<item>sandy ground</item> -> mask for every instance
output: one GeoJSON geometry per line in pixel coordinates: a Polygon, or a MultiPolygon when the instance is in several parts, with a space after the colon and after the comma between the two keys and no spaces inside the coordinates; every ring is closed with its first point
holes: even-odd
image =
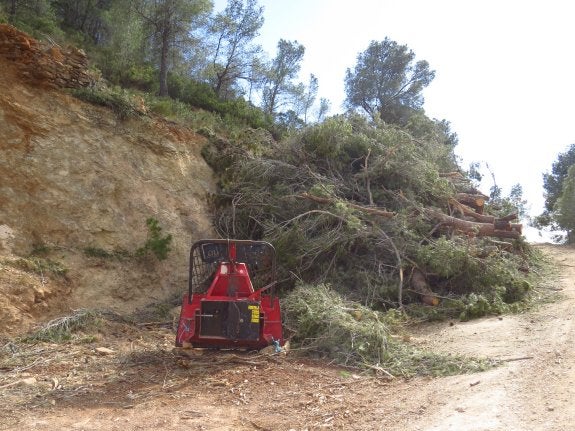
{"type": "Polygon", "coordinates": [[[432,350],[500,359],[503,365],[486,372],[442,378],[388,379],[361,374],[292,356],[268,356],[256,353],[193,351],[183,356],[172,351],[173,334],[170,328],[152,325],[136,327],[117,322],[104,322],[97,339],[85,344],[68,344],[3,345],[0,365],[0,429],[11,430],[306,430],[332,429],[351,430],[491,430],[575,430],[575,408],[572,404],[575,394],[575,329],[572,316],[575,309],[575,249],[555,246],[541,246],[557,261],[560,275],[552,289],[557,290],[561,298],[532,312],[514,316],[494,317],[468,322],[448,322],[418,328],[411,339],[414,343],[432,350]]]}

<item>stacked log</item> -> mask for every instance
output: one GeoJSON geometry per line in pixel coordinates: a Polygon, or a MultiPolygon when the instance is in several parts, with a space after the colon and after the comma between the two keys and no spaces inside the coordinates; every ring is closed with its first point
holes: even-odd
{"type": "Polygon", "coordinates": [[[54,88],[77,88],[86,87],[92,84],[93,80],[88,71],[88,60],[86,55],[83,51],[73,47],[62,48],[54,44],[50,45],[39,42],[12,26],[5,24],[0,24],[0,56],[12,62],[24,80],[33,85],[54,88]]]}
{"type": "Polygon", "coordinates": [[[522,224],[511,222],[518,219],[518,214],[514,213],[498,218],[494,216],[478,213],[457,199],[450,199],[449,203],[453,210],[461,215],[464,219],[457,219],[464,223],[455,223],[443,213],[432,213],[432,216],[439,221],[443,222],[462,230],[465,234],[471,234],[477,230],[477,236],[491,236],[503,238],[511,238],[516,239],[520,237],[522,233],[522,224]],[[471,218],[475,223],[470,223],[471,218]]]}
{"type": "Polygon", "coordinates": [[[457,193],[455,199],[459,202],[468,206],[469,207],[474,209],[477,214],[483,214],[484,207],[485,203],[489,200],[489,197],[480,193],[457,193]]]}
{"type": "Polygon", "coordinates": [[[493,237],[513,239],[517,239],[521,237],[522,233],[522,225],[502,220],[496,220],[490,223],[470,221],[447,215],[438,210],[430,209],[426,209],[426,214],[431,218],[435,220],[442,225],[451,229],[462,233],[470,237],[493,237]]]}
{"type": "Polygon", "coordinates": [[[421,297],[421,301],[425,304],[435,306],[439,304],[439,299],[431,289],[428,284],[426,277],[422,271],[415,267],[412,272],[410,281],[414,291],[418,293],[421,297]]]}

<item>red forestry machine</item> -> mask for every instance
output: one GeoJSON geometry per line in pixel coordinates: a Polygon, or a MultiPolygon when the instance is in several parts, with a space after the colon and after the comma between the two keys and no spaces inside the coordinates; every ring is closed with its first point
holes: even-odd
{"type": "Polygon", "coordinates": [[[261,241],[227,240],[215,239],[199,241],[193,244],[190,253],[189,280],[189,290],[183,297],[182,305],[176,338],[176,346],[180,347],[186,344],[196,347],[260,349],[273,344],[278,351],[283,344],[282,327],[279,298],[273,294],[276,281],[275,250],[271,244],[261,241]]]}

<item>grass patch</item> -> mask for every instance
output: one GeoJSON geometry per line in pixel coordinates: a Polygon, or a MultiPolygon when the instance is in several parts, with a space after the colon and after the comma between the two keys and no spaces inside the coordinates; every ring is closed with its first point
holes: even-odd
{"type": "Polygon", "coordinates": [[[61,263],[53,261],[47,258],[37,257],[29,257],[27,258],[19,258],[15,260],[3,260],[4,264],[27,272],[31,272],[42,276],[51,274],[60,277],[66,277],[68,269],[64,267],[61,263]]]}
{"type": "Polygon", "coordinates": [[[117,260],[124,260],[130,258],[131,256],[129,252],[125,250],[118,250],[110,251],[97,247],[87,247],[83,249],[84,255],[88,257],[104,259],[117,260]]]}
{"type": "Polygon", "coordinates": [[[72,95],[79,99],[96,105],[108,107],[122,120],[132,117],[136,117],[140,115],[140,113],[133,100],[133,96],[126,90],[119,88],[105,88],[101,89],[93,88],[80,88],[71,90],[72,95]]]}

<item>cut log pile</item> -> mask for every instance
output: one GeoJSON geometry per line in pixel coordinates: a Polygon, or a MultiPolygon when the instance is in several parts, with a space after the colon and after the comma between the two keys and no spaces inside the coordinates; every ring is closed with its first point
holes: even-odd
{"type": "Polygon", "coordinates": [[[445,214],[437,210],[428,210],[427,215],[437,221],[441,227],[449,228],[453,230],[472,237],[493,237],[513,239],[519,239],[522,234],[522,225],[518,223],[511,223],[518,220],[518,214],[514,213],[501,217],[484,214],[484,205],[490,198],[469,185],[469,181],[459,172],[440,173],[440,176],[449,180],[458,191],[453,198],[449,199],[450,215],[445,214]]]}
{"type": "Polygon", "coordinates": [[[19,72],[22,78],[29,83],[38,86],[53,88],[77,88],[86,87],[93,83],[93,79],[88,72],[88,60],[84,51],[73,47],[62,48],[55,44],[50,45],[39,42],[15,28],[6,24],[0,24],[0,56],[10,61],[19,72]]]}
{"type": "MultiPolygon", "coordinates": [[[[514,213],[501,217],[484,214],[484,206],[489,197],[470,187],[467,180],[460,173],[441,174],[441,176],[450,180],[458,191],[448,202],[447,212],[436,208],[427,208],[421,211],[428,219],[434,221],[436,225],[431,234],[438,232],[463,235],[469,238],[488,237],[503,239],[519,239],[522,234],[522,224],[514,223],[518,218],[518,214],[514,213]]],[[[414,265],[410,271],[409,282],[413,291],[419,294],[422,302],[428,305],[434,306],[439,304],[439,299],[431,289],[427,281],[425,273],[414,265]]],[[[346,201],[347,206],[371,215],[388,219],[395,217],[396,213],[377,207],[360,205],[346,201]]],[[[313,195],[308,193],[301,193],[299,197],[321,204],[329,205],[338,202],[333,198],[313,195]]],[[[513,245],[509,242],[493,239],[493,246],[481,250],[487,255],[500,249],[508,249],[513,245]]]]}
{"type": "Polygon", "coordinates": [[[444,227],[464,234],[470,237],[493,237],[515,239],[521,238],[522,233],[522,225],[503,219],[495,219],[491,222],[483,222],[471,221],[447,215],[437,210],[431,209],[427,209],[426,214],[431,218],[435,220],[439,223],[439,227],[444,227]]]}

